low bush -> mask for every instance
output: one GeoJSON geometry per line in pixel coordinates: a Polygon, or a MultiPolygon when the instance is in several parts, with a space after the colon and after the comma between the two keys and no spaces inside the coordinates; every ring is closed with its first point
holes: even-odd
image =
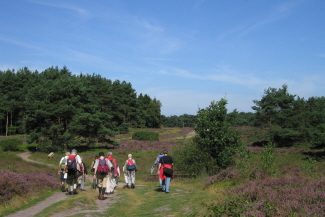
{"type": "Polygon", "coordinates": [[[273,178],[269,177],[262,179],[254,180],[232,190],[227,198],[224,202],[208,206],[211,216],[257,216],[261,217],[274,216],[325,216],[324,203],[325,181],[324,177],[318,180],[301,176],[302,175],[289,175],[279,178],[273,178]]]}
{"type": "Polygon", "coordinates": [[[173,154],[175,162],[175,168],[178,170],[191,175],[194,177],[201,174],[201,173],[206,172],[206,167],[212,167],[213,161],[210,156],[205,153],[201,151],[198,145],[192,141],[190,141],[185,144],[181,145],[177,147],[176,148],[173,154]]]}
{"type": "Polygon", "coordinates": [[[45,173],[36,173],[22,174],[9,171],[0,171],[0,204],[6,203],[15,196],[25,196],[29,193],[35,192],[39,192],[43,188],[58,188],[58,183],[57,178],[53,176],[45,173]]]}
{"type": "Polygon", "coordinates": [[[20,146],[22,143],[19,139],[13,138],[9,138],[11,139],[5,139],[1,141],[0,142],[0,147],[2,147],[2,150],[5,151],[18,151],[20,150],[20,146]]]}
{"type": "Polygon", "coordinates": [[[139,131],[134,133],[133,132],[132,139],[135,140],[143,140],[154,141],[158,141],[159,139],[159,133],[155,132],[145,131],[139,131]]]}

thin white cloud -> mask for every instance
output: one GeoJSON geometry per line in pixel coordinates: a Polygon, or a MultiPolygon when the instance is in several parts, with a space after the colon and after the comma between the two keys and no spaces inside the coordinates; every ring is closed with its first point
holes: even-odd
{"type": "Polygon", "coordinates": [[[288,15],[298,4],[302,2],[303,1],[296,0],[298,1],[294,1],[288,0],[290,1],[285,1],[277,5],[273,8],[271,9],[270,13],[268,13],[259,19],[255,19],[259,21],[257,21],[253,23],[241,24],[243,25],[236,26],[220,34],[215,40],[220,41],[229,37],[230,36],[241,37],[246,35],[253,31],[280,20],[288,15]]]}
{"type": "Polygon", "coordinates": [[[213,73],[194,73],[188,70],[184,69],[177,68],[173,68],[166,70],[162,70],[158,73],[166,75],[179,77],[204,81],[211,81],[222,82],[249,87],[262,87],[268,84],[273,84],[273,85],[285,82],[285,80],[281,79],[271,81],[260,78],[252,74],[236,72],[236,71],[229,69],[229,67],[220,67],[211,71],[217,71],[213,73]]]}
{"type": "Polygon", "coordinates": [[[66,50],[66,58],[80,63],[85,63],[91,65],[101,64],[105,64],[109,63],[109,61],[103,57],[102,57],[98,55],[87,52],[82,51],[74,49],[69,48],[67,49],[66,50]]]}
{"type": "Polygon", "coordinates": [[[82,7],[67,3],[65,0],[65,2],[51,1],[52,2],[48,1],[30,0],[30,2],[36,4],[49,7],[66,10],[70,11],[79,15],[83,17],[87,17],[90,15],[89,11],[83,8],[82,7]]]}
{"type": "Polygon", "coordinates": [[[42,48],[38,46],[31,43],[27,43],[27,42],[16,39],[15,39],[11,37],[0,35],[0,42],[5,43],[11,44],[17,46],[24,48],[30,49],[39,50],[42,48]]]}
{"type": "Polygon", "coordinates": [[[137,17],[136,16],[135,21],[139,26],[140,26],[148,31],[152,32],[153,33],[162,33],[166,30],[163,27],[157,24],[155,24],[143,18],[137,17]]]}
{"type": "Polygon", "coordinates": [[[229,67],[219,67],[215,73],[194,73],[188,70],[184,69],[175,68],[167,70],[163,70],[158,73],[162,74],[162,75],[178,77],[186,79],[191,79],[201,81],[219,82],[231,85],[240,86],[244,87],[247,89],[254,90],[262,93],[263,90],[269,87],[275,87],[280,88],[283,84],[287,84],[292,92],[292,93],[302,97],[308,97],[316,95],[320,95],[319,93],[325,93],[325,77],[320,73],[309,73],[309,77],[299,76],[291,77],[290,79],[282,77],[261,77],[257,75],[248,73],[240,72],[234,70],[229,67]]]}

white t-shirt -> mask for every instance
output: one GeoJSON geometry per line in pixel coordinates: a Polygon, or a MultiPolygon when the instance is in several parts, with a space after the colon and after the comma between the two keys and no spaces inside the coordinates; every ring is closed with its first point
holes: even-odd
{"type": "Polygon", "coordinates": [[[69,156],[66,156],[62,157],[59,163],[59,165],[65,164],[66,165],[68,157],[69,156]]]}

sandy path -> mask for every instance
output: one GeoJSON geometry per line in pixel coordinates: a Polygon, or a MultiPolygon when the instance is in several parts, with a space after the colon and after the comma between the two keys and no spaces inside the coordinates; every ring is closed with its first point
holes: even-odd
{"type": "Polygon", "coordinates": [[[16,155],[18,156],[24,160],[25,161],[31,163],[42,165],[49,167],[54,167],[54,165],[52,164],[48,164],[41,162],[30,159],[28,158],[32,155],[31,154],[30,152],[22,152],[24,153],[20,153],[16,155]]]}
{"type": "Polygon", "coordinates": [[[42,201],[35,205],[31,207],[20,211],[13,214],[6,216],[9,217],[32,217],[39,213],[46,208],[54,204],[67,198],[67,196],[63,193],[55,193],[55,194],[42,201]]]}
{"type": "MultiPolygon", "coordinates": [[[[50,216],[53,217],[61,217],[78,216],[91,217],[99,215],[103,215],[110,207],[118,201],[120,197],[116,190],[115,193],[112,195],[107,196],[105,200],[98,200],[96,199],[95,203],[95,207],[91,209],[85,208],[84,209],[84,204],[80,204],[78,207],[78,205],[71,209],[60,212],[50,216]]],[[[120,189],[122,185],[119,184],[120,189]]]]}
{"type": "MultiPolygon", "coordinates": [[[[39,213],[46,208],[54,204],[67,198],[67,197],[64,193],[60,192],[59,192],[57,193],[56,193],[44,200],[31,207],[28,208],[9,215],[6,217],[32,217],[39,213]]],[[[26,152],[18,154],[19,158],[20,157],[25,161],[32,163],[38,164],[40,165],[44,165],[49,167],[53,167],[53,165],[43,163],[29,159],[31,153],[27,152],[26,152]]]]}
{"type": "MultiPolygon", "coordinates": [[[[83,204],[77,205],[73,209],[62,211],[51,216],[53,217],[65,217],[78,215],[80,216],[91,217],[97,214],[102,214],[114,204],[118,201],[119,197],[118,192],[115,191],[114,195],[110,195],[104,200],[96,200],[96,203],[94,209],[84,209],[83,204]]],[[[6,216],[9,217],[33,217],[52,205],[65,199],[69,196],[61,192],[58,192],[44,200],[35,205],[31,207],[17,212],[13,214],[6,216]]],[[[35,161],[28,158],[31,156],[31,152],[24,152],[17,155],[27,162],[43,165],[50,167],[54,167],[54,165],[35,161]]],[[[91,176],[87,176],[87,180],[92,181],[91,176]]],[[[88,185],[85,190],[91,190],[88,185]]],[[[123,186],[120,182],[119,187],[120,188],[123,186]]]]}

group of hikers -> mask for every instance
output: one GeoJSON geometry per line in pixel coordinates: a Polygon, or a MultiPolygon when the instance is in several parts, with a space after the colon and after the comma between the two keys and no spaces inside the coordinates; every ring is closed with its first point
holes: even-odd
{"type": "MultiPolygon", "coordinates": [[[[104,200],[106,194],[113,194],[115,189],[118,185],[121,172],[117,159],[113,156],[112,152],[108,152],[105,156],[105,152],[100,152],[93,161],[90,168],[92,175],[92,188],[99,190],[98,199],[100,200],[104,200]]],[[[85,186],[86,176],[88,175],[86,166],[76,149],[72,149],[71,152],[66,152],[64,156],[60,159],[58,172],[60,176],[61,186],[61,190],[70,195],[78,193],[78,190],[83,191],[85,190],[85,186]]],[[[157,174],[159,178],[159,184],[161,191],[168,193],[171,180],[173,176],[173,159],[169,156],[166,151],[159,154],[154,162],[154,166],[157,170],[157,174]]],[[[131,154],[128,154],[127,159],[122,168],[124,176],[125,184],[124,188],[128,188],[135,189],[135,179],[137,168],[136,162],[131,154]]]]}

